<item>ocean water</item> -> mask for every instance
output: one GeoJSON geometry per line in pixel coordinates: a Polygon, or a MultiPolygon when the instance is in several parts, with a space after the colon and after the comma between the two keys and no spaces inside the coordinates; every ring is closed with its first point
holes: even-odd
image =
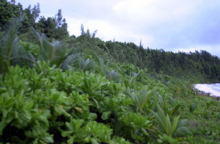
{"type": "Polygon", "coordinates": [[[220,83],[215,83],[217,84],[195,84],[194,87],[199,90],[202,91],[204,91],[206,93],[210,93],[210,96],[219,97],[220,97],[220,83]]]}

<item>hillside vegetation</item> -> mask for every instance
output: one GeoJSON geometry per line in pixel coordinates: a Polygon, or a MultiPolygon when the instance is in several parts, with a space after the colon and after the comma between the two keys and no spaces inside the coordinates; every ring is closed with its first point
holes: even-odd
{"type": "Polygon", "coordinates": [[[88,29],[86,33],[82,24],[81,29],[81,35],[77,37],[68,35],[66,22],[59,9],[57,16],[48,18],[40,17],[38,22],[35,20],[39,17],[40,11],[39,3],[32,8],[23,9],[21,4],[16,4],[14,0],[10,3],[4,0],[0,4],[0,16],[5,18],[0,20],[0,27],[2,28],[0,46],[0,143],[61,143],[89,143],[96,144],[100,143],[123,144],[135,143],[140,144],[153,143],[165,143],[169,144],[186,143],[220,143],[220,131],[219,127],[220,109],[220,103],[207,96],[201,96],[198,92],[193,90],[192,83],[201,82],[218,82],[220,77],[220,59],[205,51],[190,53],[174,53],[161,50],[144,49],[142,45],[137,46],[132,43],[126,43],[111,41],[105,42],[96,37],[96,31],[92,34],[88,29]]]}
{"type": "Polygon", "coordinates": [[[46,18],[44,16],[40,16],[40,4],[36,4],[33,8],[30,6],[24,9],[20,3],[16,4],[14,0],[10,3],[4,0],[0,3],[1,11],[0,28],[5,29],[4,27],[12,18],[17,17],[24,13],[26,14],[23,21],[21,22],[21,26],[18,34],[20,39],[24,42],[28,42],[37,44],[37,41],[31,33],[31,27],[32,27],[41,34],[43,32],[50,42],[55,42],[56,40],[63,41],[68,48],[81,46],[85,49],[89,49],[93,51],[100,56],[107,57],[115,62],[126,63],[132,64],[142,69],[147,68],[149,73],[153,74],[156,73],[161,73],[172,76],[190,79],[191,81],[198,82],[199,79],[201,83],[202,82],[216,82],[220,81],[220,60],[217,56],[213,56],[208,52],[204,50],[187,53],[183,52],[174,53],[172,52],[167,52],[162,49],[150,49],[149,47],[145,47],[140,43],[139,47],[135,43],[119,42],[114,40],[105,42],[95,37],[97,32],[98,31],[93,32],[93,33],[88,30],[84,30],[83,24],[81,27],[81,35],[77,37],[73,35],[69,36],[67,29],[67,24],[65,19],[62,15],[62,10],[58,10],[58,12],[54,17],[50,17],[46,18]]]}

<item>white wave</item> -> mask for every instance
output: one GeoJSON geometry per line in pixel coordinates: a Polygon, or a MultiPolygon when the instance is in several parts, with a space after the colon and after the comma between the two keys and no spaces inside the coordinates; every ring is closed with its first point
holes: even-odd
{"type": "Polygon", "coordinates": [[[206,93],[210,93],[210,96],[219,97],[220,97],[220,84],[218,83],[216,84],[196,84],[193,86],[197,89],[206,93]]]}

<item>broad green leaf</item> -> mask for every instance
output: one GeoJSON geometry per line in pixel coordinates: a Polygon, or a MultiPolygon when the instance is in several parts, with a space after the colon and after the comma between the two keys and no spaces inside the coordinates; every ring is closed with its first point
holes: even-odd
{"type": "Polygon", "coordinates": [[[171,130],[171,137],[173,135],[177,128],[177,126],[179,119],[180,116],[176,117],[175,116],[174,120],[171,130]]]}
{"type": "Polygon", "coordinates": [[[74,142],[75,137],[73,136],[69,137],[69,138],[67,142],[69,144],[73,144],[74,142]]]}
{"type": "Polygon", "coordinates": [[[22,115],[25,119],[29,121],[30,119],[31,121],[31,115],[29,111],[25,110],[24,110],[22,114],[22,115]]]}
{"type": "Polygon", "coordinates": [[[97,142],[98,141],[93,138],[90,139],[90,140],[92,144],[100,144],[97,142]]]}
{"type": "Polygon", "coordinates": [[[110,117],[111,113],[110,111],[108,112],[103,112],[101,118],[104,120],[106,120],[110,117]]]}
{"type": "Polygon", "coordinates": [[[73,135],[73,131],[64,131],[60,134],[64,137],[66,137],[71,135],[72,133],[73,135]]]}
{"type": "Polygon", "coordinates": [[[54,141],[54,140],[52,135],[48,135],[40,138],[42,139],[42,140],[47,143],[53,143],[54,141]]]}

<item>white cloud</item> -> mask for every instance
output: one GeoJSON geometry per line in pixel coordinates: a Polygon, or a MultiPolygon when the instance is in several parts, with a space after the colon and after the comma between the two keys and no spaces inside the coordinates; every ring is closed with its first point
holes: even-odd
{"type": "Polygon", "coordinates": [[[95,30],[99,30],[98,31],[97,35],[101,38],[110,39],[108,38],[113,39],[117,34],[118,36],[120,32],[117,27],[105,21],[92,19],[79,19],[67,18],[68,25],[70,33],[71,34],[76,34],[74,35],[79,36],[81,32],[80,28],[82,23],[84,26],[84,27],[85,32],[88,28],[90,31],[90,32],[94,32],[95,30]]]}
{"type": "Polygon", "coordinates": [[[106,41],[115,39],[116,41],[129,42],[135,42],[137,45],[142,39],[142,42],[152,43],[154,41],[154,37],[153,37],[150,35],[144,34],[146,35],[141,35],[137,33],[132,33],[134,32],[130,30],[129,27],[121,27],[119,26],[105,21],[92,19],[78,19],[68,18],[67,16],[68,27],[69,30],[71,35],[73,34],[77,36],[79,36],[81,32],[80,30],[81,24],[83,24],[85,30],[90,29],[90,32],[95,32],[93,31],[98,30],[97,35],[97,37],[106,41]]]}
{"type": "Polygon", "coordinates": [[[134,42],[138,45],[141,39],[144,47],[157,48],[162,48],[165,50],[172,50],[176,51],[180,50],[184,51],[204,49],[220,56],[219,46],[213,46],[213,43],[218,43],[216,38],[212,44],[210,39],[215,38],[220,32],[220,27],[218,31],[216,24],[220,22],[219,11],[220,1],[218,0],[209,1],[201,0],[80,0],[82,1],[74,0],[55,0],[51,1],[39,0],[16,0],[26,7],[30,4],[33,5],[39,2],[41,7],[41,15],[46,16],[53,16],[57,13],[58,9],[62,9],[63,17],[67,19],[69,33],[77,36],[80,35],[80,28],[81,24],[84,24],[85,29],[89,28],[91,32],[98,30],[97,36],[104,40],[111,40],[115,38],[118,41],[134,42]],[[210,30],[215,31],[215,35],[213,36],[212,32],[210,30]],[[214,27],[209,25],[214,22],[214,27]],[[207,31],[210,32],[206,37],[207,31]],[[210,17],[214,18],[209,19],[210,17]]]}
{"type": "Polygon", "coordinates": [[[113,9],[118,16],[122,18],[122,17],[128,19],[132,21],[137,20],[140,22],[144,22],[144,24],[150,25],[159,24],[161,25],[162,23],[167,22],[173,21],[175,19],[181,19],[179,18],[187,17],[198,8],[201,2],[202,1],[194,0],[195,1],[187,0],[177,0],[179,1],[171,0],[162,1],[156,0],[125,0],[117,3],[113,8],[113,9]]]}

